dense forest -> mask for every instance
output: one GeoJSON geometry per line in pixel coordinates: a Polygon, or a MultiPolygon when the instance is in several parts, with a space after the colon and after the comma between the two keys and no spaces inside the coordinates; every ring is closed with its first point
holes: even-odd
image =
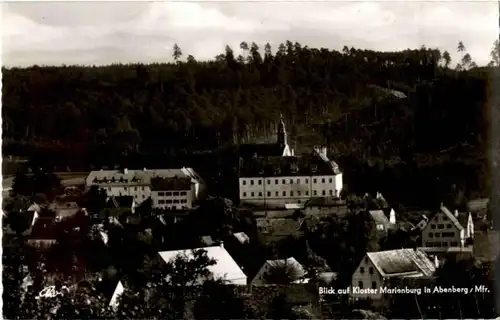
{"type": "Polygon", "coordinates": [[[173,49],[174,64],[42,67],[3,69],[3,154],[29,157],[34,166],[85,171],[95,167],[125,165],[130,167],[192,165],[214,183],[223,175],[215,167],[231,167],[226,160],[238,144],[268,141],[275,138],[275,130],[280,113],[284,115],[293,145],[298,151],[319,143],[327,144],[330,153],[344,169],[348,190],[359,193],[376,187],[390,194],[395,190],[405,189],[408,194],[424,189],[431,183],[443,194],[447,192],[436,179],[460,189],[462,194],[475,196],[489,192],[486,166],[489,120],[489,102],[492,97],[495,66],[499,66],[498,43],[492,48],[492,63],[486,67],[478,67],[462,43],[457,46],[461,59],[454,68],[449,53],[424,47],[398,52],[377,52],[346,47],[340,52],[323,48],[317,49],[288,41],[273,51],[268,43],[262,51],[257,44],[242,42],[238,51],[229,47],[212,61],[198,61],[191,55],[186,56],[176,44],[173,49]],[[360,187],[356,182],[360,179],[366,182],[360,187]],[[213,168],[196,168],[203,165],[213,168]]]}

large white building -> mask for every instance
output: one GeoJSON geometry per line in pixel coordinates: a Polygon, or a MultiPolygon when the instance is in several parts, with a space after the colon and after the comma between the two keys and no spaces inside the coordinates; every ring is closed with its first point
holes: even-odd
{"type": "Polygon", "coordinates": [[[158,169],[130,170],[126,169],[120,170],[108,170],[92,171],[86,179],[86,184],[87,188],[96,186],[105,191],[109,197],[130,196],[134,197],[135,202],[139,204],[152,196],[153,203],[159,206],[164,205],[167,207],[170,203],[160,201],[172,200],[172,207],[174,204],[173,200],[179,200],[179,209],[184,205],[191,204],[195,199],[199,199],[203,197],[205,193],[206,187],[204,180],[191,168],[183,168],[179,169],[158,169]],[[180,185],[186,186],[186,190],[165,190],[171,187],[178,189],[180,185]],[[190,195],[181,195],[180,192],[188,192],[189,191],[190,195]],[[186,180],[191,181],[188,189],[186,180]],[[168,196],[166,192],[172,192],[172,196],[168,196]],[[179,192],[179,196],[174,196],[174,192],[179,192]],[[166,181],[175,181],[173,182],[164,182],[166,181]]]}
{"type": "Polygon", "coordinates": [[[282,157],[264,157],[252,159],[240,167],[239,188],[240,202],[268,207],[282,207],[287,204],[307,202],[310,198],[325,197],[339,197],[343,185],[342,174],[335,163],[324,159],[325,155],[316,152],[310,155],[282,157]]]}

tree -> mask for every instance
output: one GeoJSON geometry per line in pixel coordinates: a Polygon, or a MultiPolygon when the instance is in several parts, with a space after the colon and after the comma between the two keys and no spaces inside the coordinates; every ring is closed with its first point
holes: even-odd
{"type": "Polygon", "coordinates": [[[11,194],[13,197],[17,195],[24,196],[33,196],[33,186],[32,182],[27,175],[20,172],[16,172],[15,176],[14,176],[11,194]]]}
{"type": "Polygon", "coordinates": [[[466,49],[462,41],[459,41],[457,48],[457,51],[462,54],[462,58],[463,60],[463,56],[466,49]]]}
{"type": "Polygon", "coordinates": [[[173,49],[173,57],[175,62],[179,63],[182,56],[182,53],[181,48],[177,45],[179,44],[175,43],[173,49]]]}
{"type": "Polygon", "coordinates": [[[491,62],[493,65],[500,66],[500,44],[498,38],[494,43],[491,50],[490,54],[491,60],[492,58],[491,62]]]}
{"type": "Polygon", "coordinates": [[[452,60],[450,55],[448,51],[444,51],[442,57],[442,58],[444,61],[444,67],[447,69],[450,64],[452,60]]]}
{"type": "Polygon", "coordinates": [[[289,299],[285,294],[281,294],[273,298],[269,306],[269,310],[266,318],[271,319],[297,319],[289,299]]]}
{"type": "Polygon", "coordinates": [[[465,53],[467,54],[463,55],[461,62],[462,63],[462,67],[465,69],[471,65],[472,61],[472,59],[469,53],[465,53]]]}

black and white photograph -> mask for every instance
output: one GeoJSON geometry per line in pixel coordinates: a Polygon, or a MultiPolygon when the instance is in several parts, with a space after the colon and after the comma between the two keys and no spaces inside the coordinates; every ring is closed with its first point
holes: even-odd
{"type": "Polygon", "coordinates": [[[0,3],[1,39],[2,319],[22,320],[95,319],[201,320],[262,319],[500,319],[500,1],[301,1],[255,0],[187,1],[7,1],[0,3]]]}

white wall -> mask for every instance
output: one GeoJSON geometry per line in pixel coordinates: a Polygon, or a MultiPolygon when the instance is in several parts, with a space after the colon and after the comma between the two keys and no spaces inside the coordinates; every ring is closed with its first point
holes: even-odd
{"type": "Polygon", "coordinates": [[[168,191],[164,190],[160,191],[151,191],[152,208],[174,209],[192,208],[194,200],[196,199],[196,187],[193,183],[190,190],[176,190],[168,191]]]}
{"type": "Polygon", "coordinates": [[[133,186],[126,186],[122,185],[116,186],[111,186],[108,184],[103,184],[101,185],[97,185],[100,189],[105,191],[108,197],[129,196],[133,196],[136,203],[139,204],[148,199],[151,195],[151,191],[149,185],[133,186]]]}
{"type": "Polygon", "coordinates": [[[355,287],[360,287],[360,282],[363,284],[362,289],[371,289],[373,284],[377,290],[377,294],[355,294],[351,292],[351,297],[355,298],[359,298],[363,299],[370,298],[374,300],[381,299],[383,295],[378,293],[380,287],[383,286],[383,278],[367,256],[366,254],[355,271],[352,276],[351,285],[352,286],[351,290],[355,287]]]}
{"type": "Polygon", "coordinates": [[[422,233],[422,245],[425,247],[435,247],[440,248],[457,247],[461,246],[461,233],[452,222],[448,219],[444,213],[438,212],[428,223],[424,229],[422,233]]]}
{"type": "Polygon", "coordinates": [[[302,203],[312,197],[327,197],[338,196],[343,185],[338,185],[339,180],[338,175],[328,175],[326,176],[295,176],[273,177],[267,177],[239,178],[240,201],[243,202],[258,204],[265,203],[296,203],[300,199],[302,203]]]}

